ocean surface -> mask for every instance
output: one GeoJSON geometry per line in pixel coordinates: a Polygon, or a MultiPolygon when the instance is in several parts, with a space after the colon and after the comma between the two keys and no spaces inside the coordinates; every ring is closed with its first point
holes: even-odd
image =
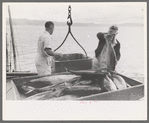
{"type": "MultiPolygon", "coordinates": [[[[129,77],[144,77],[144,65],[145,59],[144,61],[145,56],[144,43],[145,43],[144,32],[144,28],[143,26],[133,27],[128,27],[121,26],[123,27],[119,27],[117,38],[121,44],[121,57],[116,68],[116,71],[120,73],[129,77]]],[[[19,25],[18,25],[13,26],[14,32],[14,37],[17,55],[17,70],[20,71],[27,71],[36,72],[35,61],[36,54],[37,50],[37,44],[39,36],[44,32],[44,27],[42,26],[19,25]]],[[[106,32],[109,28],[105,26],[103,27],[87,26],[72,26],[72,30],[71,30],[74,36],[82,46],[83,46],[87,53],[89,57],[93,58],[94,56],[94,50],[97,48],[98,42],[96,35],[99,32],[106,32]]],[[[68,29],[67,25],[65,26],[56,26],[53,34],[53,38],[51,46],[53,50],[55,49],[61,44],[65,37],[68,31],[68,29]]],[[[64,53],[84,53],[83,51],[70,35],[69,35],[66,41],[62,47],[61,48],[57,50],[57,52],[64,53]]],[[[9,43],[11,42],[10,35],[10,30],[8,25],[7,27],[7,44],[9,52],[9,57],[10,55],[11,57],[11,61],[12,67],[13,69],[13,65],[12,56],[10,53],[12,52],[12,48],[10,44],[9,43]]],[[[10,64],[10,59],[9,62],[10,64]]]]}

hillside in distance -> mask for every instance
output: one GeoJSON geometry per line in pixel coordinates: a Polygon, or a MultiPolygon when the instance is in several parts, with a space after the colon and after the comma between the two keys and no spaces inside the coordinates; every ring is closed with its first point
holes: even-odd
{"type": "MultiPolygon", "coordinates": [[[[39,26],[43,26],[44,25],[46,21],[44,20],[35,20],[21,19],[12,19],[13,26],[14,25],[28,25],[39,26]]],[[[109,26],[112,24],[102,24],[88,23],[77,23],[73,22],[73,26],[109,26]]],[[[139,23],[123,23],[121,24],[117,24],[117,26],[128,26],[132,27],[137,26],[142,26],[145,24],[139,23]]],[[[58,22],[54,21],[54,24],[57,26],[67,26],[67,22],[58,22]]],[[[6,22],[6,24],[9,25],[9,20],[7,17],[6,22]]]]}

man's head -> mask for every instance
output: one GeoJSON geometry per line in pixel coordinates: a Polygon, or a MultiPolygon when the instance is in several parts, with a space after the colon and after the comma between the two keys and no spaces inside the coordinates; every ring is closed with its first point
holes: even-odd
{"type": "Polygon", "coordinates": [[[108,32],[109,35],[117,34],[118,28],[119,27],[112,25],[114,26],[110,26],[108,32]]]}
{"type": "Polygon", "coordinates": [[[53,33],[54,29],[54,23],[51,21],[49,21],[45,23],[45,27],[46,31],[48,31],[51,35],[53,33]]]}

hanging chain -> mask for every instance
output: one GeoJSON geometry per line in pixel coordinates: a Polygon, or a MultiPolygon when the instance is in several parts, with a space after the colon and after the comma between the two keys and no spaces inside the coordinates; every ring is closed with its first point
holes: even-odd
{"type": "Polygon", "coordinates": [[[70,26],[73,24],[71,16],[71,6],[69,6],[68,9],[68,18],[66,18],[70,20],[67,21],[67,25],[70,26]]]}
{"type": "Polygon", "coordinates": [[[68,32],[64,40],[59,47],[54,50],[55,52],[57,50],[63,45],[67,38],[69,34],[70,33],[72,37],[76,42],[83,50],[85,53],[87,59],[87,54],[85,50],[79,43],[75,38],[72,33],[71,30],[71,26],[73,23],[71,16],[71,6],[69,6],[68,9],[68,18],[66,19],[68,19],[67,23],[68,27],[68,32]]]}

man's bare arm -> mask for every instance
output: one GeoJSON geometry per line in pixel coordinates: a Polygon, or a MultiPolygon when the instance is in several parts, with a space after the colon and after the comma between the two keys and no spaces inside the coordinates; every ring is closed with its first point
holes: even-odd
{"type": "Polygon", "coordinates": [[[48,55],[53,56],[62,56],[60,57],[64,56],[60,53],[53,52],[50,48],[45,48],[45,51],[48,55]]]}

